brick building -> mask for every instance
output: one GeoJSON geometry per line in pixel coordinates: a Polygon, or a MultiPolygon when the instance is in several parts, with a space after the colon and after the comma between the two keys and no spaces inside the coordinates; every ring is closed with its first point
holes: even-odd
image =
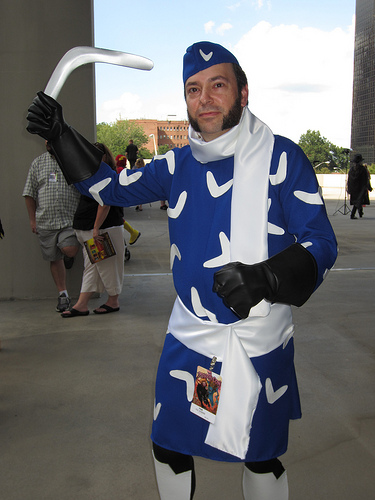
{"type": "Polygon", "coordinates": [[[145,147],[153,154],[155,153],[154,140],[155,137],[156,148],[158,148],[163,145],[167,145],[172,148],[177,147],[182,147],[188,144],[188,128],[189,124],[187,120],[177,121],[179,120],[166,120],[164,121],[148,119],[142,119],[138,120],[128,120],[143,127],[143,129],[149,140],[145,147]]]}

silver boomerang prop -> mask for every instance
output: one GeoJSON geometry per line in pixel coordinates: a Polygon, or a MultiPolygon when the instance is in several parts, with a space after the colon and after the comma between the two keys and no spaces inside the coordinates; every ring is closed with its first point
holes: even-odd
{"type": "Polygon", "coordinates": [[[151,70],[154,66],[153,61],[142,56],[112,50],[86,46],[79,46],[71,49],[62,57],[53,72],[44,91],[48,95],[56,99],[69,75],[77,68],[85,64],[98,62],[105,63],[143,70],[151,70]]]}

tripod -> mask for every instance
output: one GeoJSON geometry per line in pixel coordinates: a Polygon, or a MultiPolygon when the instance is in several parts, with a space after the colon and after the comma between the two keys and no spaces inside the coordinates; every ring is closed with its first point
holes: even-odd
{"type": "Polygon", "coordinates": [[[347,204],[347,192],[346,188],[347,182],[347,175],[349,159],[349,155],[350,151],[349,149],[345,149],[344,151],[343,149],[343,153],[347,155],[345,167],[345,172],[344,199],[344,204],[339,207],[333,214],[334,215],[338,212],[342,214],[342,215],[346,215],[351,212],[350,208],[347,204]]]}

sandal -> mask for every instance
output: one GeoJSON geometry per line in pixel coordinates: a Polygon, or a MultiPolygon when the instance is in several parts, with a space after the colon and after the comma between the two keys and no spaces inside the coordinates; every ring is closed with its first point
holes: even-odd
{"type": "Polygon", "coordinates": [[[92,311],[96,314],[105,314],[114,312],[119,311],[120,308],[119,307],[115,308],[112,308],[112,307],[105,304],[104,304],[92,311]],[[106,311],[99,311],[99,309],[103,309],[106,311]]]}
{"type": "Polygon", "coordinates": [[[60,315],[64,318],[68,318],[80,316],[87,316],[89,313],[89,311],[85,311],[83,312],[76,310],[78,309],[71,308],[70,310],[66,311],[65,311],[60,315]]]}

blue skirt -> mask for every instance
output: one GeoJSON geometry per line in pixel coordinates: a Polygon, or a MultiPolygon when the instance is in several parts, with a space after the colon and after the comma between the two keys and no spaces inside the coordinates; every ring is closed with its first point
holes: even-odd
{"type": "MultiPolygon", "coordinates": [[[[157,373],[155,393],[155,409],[151,440],[161,447],[188,455],[199,456],[214,460],[230,462],[247,462],[262,461],[281,456],[287,451],[289,420],[301,418],[301,409],[294,364],[294,344],[291,338],[285,348],[281,346],[265,355],[251,358],[253,365],[259,376],[262,386],[250,433],[249,447],[244,460],[216,449],[204,443],[210,423],[190,411],[191,402],[187,396],[186,382],[169,374],[174,370],[186,372],[195,379],[198,365],[209,369],[212,360],[186,347],[169,333],[166,338],[157,373]],[[276,396],[268,401],[265,386],[266,379],[270,379],[276,396]],[[287,385],[287,390],[277,398],[278,389],[287,385]]],[[[214,368],[215,373],[220,374],[221,363],[217,362],[214,368]]]]}

